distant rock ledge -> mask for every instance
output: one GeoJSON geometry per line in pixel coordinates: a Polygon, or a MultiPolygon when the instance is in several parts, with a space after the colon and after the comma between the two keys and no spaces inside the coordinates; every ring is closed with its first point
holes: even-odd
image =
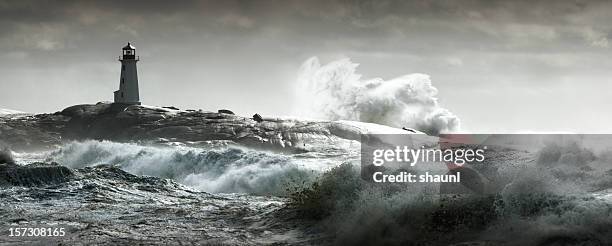
{"type": "Polygon", "coordinates": [[[322,143],[346,140],[359,140],[361,133],[380,133],[423,134],[419,132],[411,132],[400,129],[374,124],[346,121],[325,121],[271,118],[262,117],[258,122],[251,118],[230,114],[226,112],[183,111],[171,108],[167,108],[137,105],[127,105],[111,103],[97,103],[71,106],[59,112],[51,114],[0,116],[0,139],[15,150],[47,149],[61,144],[66,141],[90,139],[130,142],[135,141],[195,143],[209,141],[225,140],[244,146],[294,152],[308,151],[322,143]]]}
{"type": "Polygon", "coordinates": [[[0,165],[0,187],[5,186],[33,186],[54,184],[64,182],[66,181],[74,175],[70,168],[54,163],[49,164],[43,163],[33,163],[26,166],[8,163],[5,163],[0,165]]]}

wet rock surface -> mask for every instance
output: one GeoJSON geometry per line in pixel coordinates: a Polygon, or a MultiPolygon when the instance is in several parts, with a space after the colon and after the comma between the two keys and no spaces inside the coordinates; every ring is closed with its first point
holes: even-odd
{"type": "Polygon", "coordinates": [[[0,186],[36,186],[66,182],[75,174],[68,168],[55,163],[50,164],[42,163],[35,163],[24,166],[6,163],[7,164],[0,164],[0,186]]]}
{"type": "Polygon", "coordinates": [[[109,103],[100,103],[93,105],[76,105],[52,114],[26,115],[10,115],[0,116],[0,138],[14,150],[26,150],[49,149],[69,140],[92,139],[122,141],[168,141],[197,142],[219,140],[227,140],[243,146],[291,152],[299,152],[308,151],[312,144],[337,139],[359,140],[359,134],[366,132],[364,128],[339,121],[310,121],[261,117],[253,118],[243,117],[226,112],[184,111],[172,109],[134,105],[125,105],[109,103]]]}

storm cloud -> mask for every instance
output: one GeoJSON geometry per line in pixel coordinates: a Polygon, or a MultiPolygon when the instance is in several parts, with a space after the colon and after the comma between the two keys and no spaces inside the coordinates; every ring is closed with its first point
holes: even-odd
{"type": "Polygon", "coordinates": [[[469,131],[553,130],[583,132],[610,132],[611,115],[607,113],[612,105],[609,94],[612,89],[612,64],[609,39],[612,28],[612,3],[605,1],[319,1],[0,1],[0,107],[32,112],[50,112],[75,104],[110,100],[118,84],[119,64],[116,60],[121,47],[129,41],[135,44],[141,60],[139,67],[142,100],[146,104],[210,110],[228,108],[241,114],[289,115],[294,111],[293,91],[300,65],[310,57],[317,56],[323,63],[346,58],[360,64],[363,74],[374,74],[386,80],[406,74],[421,73],[430,75],[439,91],[438,98],[443,105],[462,119],[462,127],[469,131]]]}

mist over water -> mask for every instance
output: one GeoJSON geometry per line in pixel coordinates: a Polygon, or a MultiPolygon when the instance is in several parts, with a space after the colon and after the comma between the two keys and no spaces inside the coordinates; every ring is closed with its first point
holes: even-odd
{"type": "Polygon", "coordinates": [[[299,73],[297,91],[298,108],[301,116],[333,120],[350,120],[375,123],[396,127],[410,127],[434,135],[456,131],[460,129],[460,121],[458,117],[438,104],[436,96],[438,91],[432,84],[429,76],[425,74],[410,74],[388,80],[377,78],[365,80],[357,71],[358,64],[346,59],[335,61],[325,65],[321,64],[318,58],[314,57],[304,62],[299,73]]]}

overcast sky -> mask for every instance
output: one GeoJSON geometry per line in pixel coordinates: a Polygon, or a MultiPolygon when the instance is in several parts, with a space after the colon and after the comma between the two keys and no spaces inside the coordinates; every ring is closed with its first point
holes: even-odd
{"type": "Polygon", "coordinates": [[[366,77],[392,78],[411,73],[427,73],[439,91],[439,103],[460,117],[463,130],[483,132],[547,131],[600,132],[612,133],[612,60],[611,56],[612,3],[605,1],[383,1],[50,1],[0,1],[0,107],[32,112],[53,112],[74,104],[110,101],[118,85],[120,64],[117,60],[121,47],[130,40],[136,47],[141,59],[138,65],[142,100],[144,104],[210,110],[226,108],[241,114],[290,115],[294,112],[293,91],[299,67],[309,57],[318,56],[323,64],[344,57],[361,64],[358,71],[366,77]]]}

